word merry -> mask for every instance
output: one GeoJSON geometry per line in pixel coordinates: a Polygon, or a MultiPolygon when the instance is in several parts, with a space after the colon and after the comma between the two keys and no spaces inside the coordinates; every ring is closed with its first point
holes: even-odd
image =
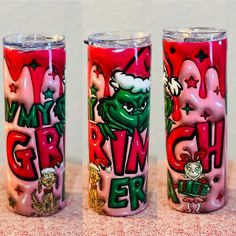
{"type": "Polygon", "coordinates": [[[207,173],[211,171],[212,165],[212,160],[214,155],[214,168],[220,168],[222,164],[223,151],[224,137],[224,126],[225,122],[223,118],[223,120],[216,122],[214,126],[214,132],[213,132],[212,128],[212,124],[210,122],[206,122],[198,123],[194,126],[190,126],[186,125],[184,126],[180,126],[174,129],[170,133],[167,138],[167,155],[169,164],[171,168],[178,172],[183,172],[186,161],[184,160],[177,159],[175,155],[175,149],[176,145],[182,142],[187,140],[191,140],[196,136],[198,150],[206,150],[206,155],[201,161],[204,172],[207,173]],[[212,137],[214,133],[214,139],[212,143],[212,137]]]}
{"type": "Polygon", "coordinates": [[[143,189],[144,185],[145,179],[142,175],[137,177],[131,178],[128,177],[120,179],[112,179],[111,181],[111,185],[109,197],[108,207],[111,208],[123,208],[127,207],[129,202],[130,202],[131,208],[132,212],[133,211],[139,208],[139,201],[145,203],[146,201],[146,190],[143,189]],[[130,196],[130,201],[129,201],[123,197],[130,196]]]}

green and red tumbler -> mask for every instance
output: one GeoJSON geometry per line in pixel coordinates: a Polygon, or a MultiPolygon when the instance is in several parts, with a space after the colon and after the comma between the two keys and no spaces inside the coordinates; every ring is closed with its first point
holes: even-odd
{"type": "Polygon", "coordinates": [[[54,214],[65,206],[65,190],[64,185],[65,165],[65,87],[64,80],[65,58],[65,48],[64,37],[59,35],[49,35],[29,34],[27,35],[11,35],[3,38],[4,74],[5,121],[6,141],[6,151],[7,161],[6,166],[7,178],[6,189],[7,187],[8,206],[11,210],[17,213],[28,216],[44,216],[54,214]]]}
{"type": "Polygon", "coordinates": [[[227,154],[227,134],[226,111],[226,68],[227,36],[225,30],[210,28],[168,28],[164,30],[163,44],[164,77],[165,99],[166,143],[166,148],[168,164],[168,197],[170,206],[179,211],[191,213],[207,213],[218,209],[224,206],[227,201],[226,176],[227,154]]]}
{"type": "Polygon", "coordinates": [[[123,216],[135,214],[145,209],[147,205],[147,185],[148,163],[149,127],[150,95],[151,42],[149,34],[138,32],[109,32],[90,35],[87,42],[88,46],[88,94],[89,118],[89,206],[99,213],[114,216],[123,216]]]}

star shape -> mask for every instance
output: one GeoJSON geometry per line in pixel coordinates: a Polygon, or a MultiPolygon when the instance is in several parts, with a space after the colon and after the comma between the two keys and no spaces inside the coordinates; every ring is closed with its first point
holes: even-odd
{"type": "Polygon", "coordinates": [[[47,90],[43,92],[43,94],[45,98],[46,99],[50,99],[48,98],[53,99],[53,95],[55,91],[54,91],[49,88],[47,90]]]}
{"type": "Polygon", "coordinates": [[[16,202],[11,196],[8,200],[9,202],[9,206],[12,206],[10,207],[15,208],[16,202]]]}
{"type": "Polygon", "coordinates": [[[21,194],[24,192],[20,187],[19,184],[15,189],[15,190],[19,196],[21,194]]]}
{"type": "Polygon", "coordinates": [[[213,180],[214,183],[218,183],[220,178],[218,177],[220,176],[215,176],[213,180]]]}
{"type": "Polygon", "coordinates": [[[185,107],[181,108],[182,110],[186,111],[186,115],[188,115],[190,111],[194,111],[194,108],[190,107],[188,103],[186,103],[185,107]]]}
{"type": "Polygon", "coordinates": [[[90,88],[91,91],[91,95],[95,96],[95,98],[98,90],[94,85],[90,88]]]}
{"type": "Polygon", "coordinates": [[[185,81],[187,84],[187,88],[197,88],[197,84],[199,81],[200,80],[195,80],[193,76],[190,76],[190,78],[185,80],[185,81]]]}
{"type": "Polygon", "coordinates": [[[203,117],[206,121],[207,119],[207,118],[211,116],[207,111],[203,111],[205,112],[200,116],[203,117]]]}
{"type": "Polygon", "coordinates": [[[213,92],[217,94],[218,96],[220,92],[220,90],[218,86],[217,85],[217,87],[213,92]]]}
{"type": "Polygon", "coordinates": [[[96,75],[97,79],[100,73],[101,75],[103,73],[101,69],[98,65],[96,65],[96,69],[93,70],[93,71],[96,75]]]}
{"type": "Polygon", "coordinates": [[[35,71],[37,68],[38,67],[41,65],[35,61],[37,60],[33,59],[29,65],[27,66],[29,66],[35,71]]]}
{"type": "Polygon", "coordinates": [[[10,86],[9,84],[10,92],[12,93],[16,93],[17,87],[13,82],[10,86]]]}
{"type": "Polygon", "coordinates": [[[170,53],[173,54],[177,51],[176,50],[174,47],[170,47],[170,53]]]}
{"type": "Polygon", "coordinates": [[[220,192],[216,199],[220,201],[221,203],[221,201],[224,196],[223,192],[220,192]]]}
{"type": "Polygon", "coordinates": [[[201,49],[197,55],[196,54],[195,58],[199,59],[200,62],[203,62],[204,60],[204,59],[208,58],[208,55],[204,53],[205,52],[201,49]]]}

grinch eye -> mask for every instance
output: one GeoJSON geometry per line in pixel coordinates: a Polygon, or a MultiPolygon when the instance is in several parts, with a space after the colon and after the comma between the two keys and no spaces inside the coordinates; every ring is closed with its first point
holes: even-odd
{"type": "Polygon", "coordinates": [[[144,110],[145,109],[147,105],[147,101],[144,100],[141,106],[141,109],[144,110]]]}
{"type": "Polygon", "coordinates": [[[199,172],[200,170],[200,168],[199,167],[195,167],[195,172],[199,172]]]}
{"type": "Polygon", "coordinates": [[[123,105],[123,109],[124,109],[129,113],[133,111],[134,109],[133,105],[131,103],[127,103],[123,105]]]}

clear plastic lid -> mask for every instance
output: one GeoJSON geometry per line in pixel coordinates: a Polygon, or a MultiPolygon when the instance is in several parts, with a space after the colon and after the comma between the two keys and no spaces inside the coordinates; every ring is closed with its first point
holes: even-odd
{"type": "Polygon", "coordinates": [[[111,48],[123,48],[142,47],[149,46],[151,43],[151,35],[147,33],[143,32],[137,32],[127,31],[123,32],[119,31],[116,31],[112,32],[108,32],[93,34],[88,36],[88,40],[85,40],[85,43],[98,47],[111,48]]]}
{"type": "Polygon", "coordinates": [[[167,28],[163,29],[163,38],[166,40],[181,42],[203,42],[221,40],[226,38],[227,36],[227,31],[224,29],[213,28],[205,27],[175,27],[171,28],[167,28]]]}
{"type": "Polygon", "coordinates": [[[65,37],[61,35],[57,34],[51,34],[53,35],[47,34],[37,34],[31,33],[33,34],[19,34],[9,35],[3,38],[3,46],[9,48],[15,49],[28,51],[29,50],[44,50],[58,48],[64,48],[65,46],[65,37]]]}

